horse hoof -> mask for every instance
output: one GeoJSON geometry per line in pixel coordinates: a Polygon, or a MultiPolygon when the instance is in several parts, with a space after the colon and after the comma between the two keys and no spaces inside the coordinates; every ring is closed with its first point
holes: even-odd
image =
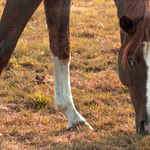
{"type": "Polygon", "coordinates": [[[78,122],[74,124],[70,122],[69,122],[66,129],[68,130],[79,127],[80,126],[86,126],[91,130],[95,130],[91,127],[92,126],[85,121],[81,121],[83,122],[78,122]]]}

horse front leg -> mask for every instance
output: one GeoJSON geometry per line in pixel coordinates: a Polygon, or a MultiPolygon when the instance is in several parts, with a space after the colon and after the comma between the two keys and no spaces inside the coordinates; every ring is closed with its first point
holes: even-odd
{"type": "Polygon", "coordinates": [[[44,2],[48,27],[50,39],[50,47],[52,52],[52,56],[54,65],[55,87],[55,103],[58,110],[59,111],[60,111],[68,118],[69,122],[67,128],[68,129],[77,125],[81,124],[88,125],[91,130],[93,128],[86,122],[85,118],[82,117],[76,109],[74,105],[72,96],[71,92],[70,81],[70,73],[69,69],[70,63],[70,57],[69,36],[69,22],[70,4],[70,0],[45,0],[44,2]]]}
{"type": "Polygon", "coordinates": [[[7,0],[4,10],[1,20],[0,25],[0,74],[4,68],[7,64],[14,50],[18,40],[22,32],[28,21],[36,9],[39,5],[41,1],[42,0],[7,0]]]}

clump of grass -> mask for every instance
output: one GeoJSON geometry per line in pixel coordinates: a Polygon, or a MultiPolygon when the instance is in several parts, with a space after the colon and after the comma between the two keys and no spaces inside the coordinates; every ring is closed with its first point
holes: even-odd
{"type": "Polygon", "coordinates": [[[49,97],[45,95],[41,92],[33,92],[35,93],[29,92],[32,94],[30,95],[31,99],[30,102],[29,102],[27,107],[30,108],[34,109],[36,111],[40,110],[40,109],[45,107],[45,105],[46,107],[49,102],[49,97]]]}

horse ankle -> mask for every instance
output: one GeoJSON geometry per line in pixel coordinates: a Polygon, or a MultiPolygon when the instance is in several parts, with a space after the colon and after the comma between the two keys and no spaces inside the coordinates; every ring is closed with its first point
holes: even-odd
{"type": "Polygon", "coordinates": [[[79,113],[76,109],[73,103],[72,97],[71,99],[69,99],[66,97],[65,99],[61,98],[60,100],[63,102],[61,103],[56,102],[56,98],[55,101],[57,110],[63,113],[67,118],[71,124],[75,124],[76,123],[85,121],[85,120],[79,113]],[[65,100],[65,104],[64,102],[65,100]]]}
{"type": "Polygon", "coordinates": [[[57,96],[57,98],[55,95],[55,103],[57,110],[63,113],[69,108],[72,107],[73,109],[74,105],[73,107],[72,97],[65,95],[67,96],[62,95],[61,96],[57,96]]]}

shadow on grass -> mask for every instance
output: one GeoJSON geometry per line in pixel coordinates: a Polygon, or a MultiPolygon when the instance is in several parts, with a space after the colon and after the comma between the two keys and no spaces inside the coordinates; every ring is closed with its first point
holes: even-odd
{"type": "MultiPolygon", "coordinates": [[[[119,137],[115,138],[103,139],[100,141],[94,141],[87,143],[88,142],[81,143],[81,141],[75,142],[74,142],[72,146],[63,145],[63,146],[55,148],[55,150],[67,150],[65,149],[70,150],[137,150],[141,149],[137,146],[139,142],[142,142],[140,141],[144,138],[141,136],[140,136],[134,135],[136,136],[126,137],[119,137]]],[[[150,147],[149,148],[147,147],[146,149],[149,149],[150,147]]]]}

